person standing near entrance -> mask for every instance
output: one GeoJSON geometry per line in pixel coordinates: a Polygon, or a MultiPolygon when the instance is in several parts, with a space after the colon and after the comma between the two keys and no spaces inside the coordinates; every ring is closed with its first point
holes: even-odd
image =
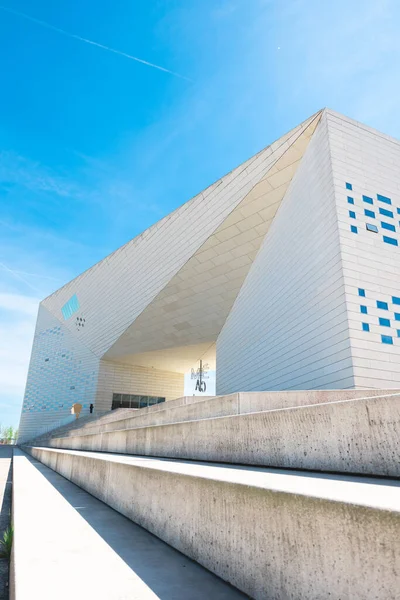
{"type": "Polygon", "coordinates": [[[94,407],[93,403],[91,403],[89,408],[90,412],[91,415],[93,412],[94,407]]]}

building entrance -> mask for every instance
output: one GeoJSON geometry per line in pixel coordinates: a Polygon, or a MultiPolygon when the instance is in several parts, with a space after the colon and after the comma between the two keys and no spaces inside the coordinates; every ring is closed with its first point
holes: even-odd
{"type": "Polygon", "coordinates": [[[165,402],[165,397],[158,397],[138,395],[126,394],[122,394],[114,393],[112,403],[112,410],[119,408],[136,408],[134,409],[142,408],[156,404],[160,403],[165,402]]]}

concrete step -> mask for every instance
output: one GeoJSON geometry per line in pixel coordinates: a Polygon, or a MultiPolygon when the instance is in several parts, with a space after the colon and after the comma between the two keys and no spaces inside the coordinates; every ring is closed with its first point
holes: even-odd
{"type": "Polygon", "coordinates": [[[72,420],[65,424],[56,427],[29,440],[30,443],[36,444],[51,438],[53,434],[54,435],[65,435],[69,431],[73,429],[78,429],[82,430],[88,423],[91,424],[97,419],[94,415],[86,415],[76,419],[72,420]]]}
{"type": "MultiPolygon", "coordinates": [[[[400,394],[334,402],[214,418],[209,418],[90,434],[77,431],[74,436],[54,438],[48,442],[52,448],[76,449],[197,460],[218,461],[254,465],[396,477],[400,477],[400,436],[400,394]]],[[[195,406],[192,418],[198,415],[199,404],[195,406]]],[[[222,409],[226,404],[217,405],[222,409]]]]}
{"type": "MultiPolygon", "coordinates": [[[[103,413],[95,413],[91,415],[85,415],[76,419],[70,423],[63,425],[29,440],[29,443],[37,444],[45,442],[52,437],[60,435],[67,435],[69,431],[73,432],[78,429],[81,430],[93,427],[97,432],[106,424],[120,421],[128,417],[132,417],[140,413],[139,415],[152,414],[164,409],[166,402],[140,409],[117,409],[103,413]]],[[[168,402],[168,408],[197,402],[201,402],[210,397],[186,396],[168,402]]]]}
{"type": "Polygon", "coordinates": [[[77,429],[90,433],[96,433],[129,427],[176,422],[201,418],[239,414],[321,403],[391,394],[396,393],[396,390],[313,390],[315,391],[263,392],[237,393],[225,396],[213,397],[187,396],[141,409],[118,409],[99,416],[94,415],[91,419],[79,419],[71,424],[53,431],[34,440],[35,444],[42,443],[55,436],[74,434],[77,429]]]}
{"type": "Polygon", "coordinates": [[[17,449],[14,460],[14,487],[13,510],[14,531],[13,568],[11,600],[132,600],[202,600],[206,598],[222,600],[241,600],[244,595],[203,568],[88,493],[17,449]]]}
{"type": "MultiPolygon", "coordinates": [[[[143,457],[38,448],[29,448],[33,456],[180,551],[198,562],[255,599],[330,600],[396,600],[400,586],[400,485],[399,481],[321,474],[315,474],[218,464],[155,459],[143,457]]],[[[98,568],[87,562],[86,553],[84,563],[95,579],[103,576],[103,567],[98,568]]],[[[113,574],[113,581],[119,581],[118,573],[113,574]]],[[[211,594],[203,593],[203,597],[216,598],[211,594]]]]}
{"type": "MultiPolygon", "coordinates": [[[[207,398],[195,397],[186,397],[182,403],[174,402],[172,406],[170,402],[159,404],[157,411],[146,411],[138,410],[133,413],[121,414],[117,418],[86,423],[78,430],[85,434],[91,434],[117,430],[178,422],[224,416],[243,414],[308,405],[345,400],[361,397],[382,396],[386,395],[373,390],[366,393],[354,390],[336,390],[330,391],[239,393],[224,396],[207,398]]],[[[62,435],[70,436],[76,434],[76,428],[67,431],[62,435]]]]}

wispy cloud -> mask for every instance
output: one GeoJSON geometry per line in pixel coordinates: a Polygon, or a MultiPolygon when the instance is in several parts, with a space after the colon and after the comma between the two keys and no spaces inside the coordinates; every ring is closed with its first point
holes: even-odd
{"type": "Polygon", "coordinates": [[[85,43],[99,48],[150,67],[174,76],[187,81],[192,81],[191,79],[159,65],[150,62],[113,48],[107,46],[72,33],[41,20],[35,18],[25,13],[0,5],[0,9],[7,12],[30,21],[36,24],[51,30],[68,37],[85,43]]]}
{"type": "Polygon", "coordinates": [[[1,391],[0,398],[0,420],[3,425],[18,425],[20,411],[25,385],[32,343],[39,300],[35,297],[16,294],[0,293],[0,387],[1,391]]]}
{"type": "Polygon", "coordinates": [[[36,317],[37,314],[39,301],[38,298],[30,296],[25,296],[20,294],[4,293],[0,293],[0,311],[10,311],[17,312],[29,317],[36,317]]]}
{"type": "Polygon", "coordinates": [[[23,276],[17,271],[16,271],[4,264],[4,263],[0,262],[0,269],[4,270],[20,281],[22,282],[31,289],[36,292],[40,292],[38,291],[40,290],[33,285],[23,276]]]}
{"type": "Polygon", "coordinates": [[[19,185],[33,191],[39,191],[52,193],[62,197],[75,196],[78,194],[79,190],[78,186],[60,175],[56,175],[37,161],[33,161],[14,152],[3,150],[0,153],[0,183],[10,186],[15,185],[19,185]]]}

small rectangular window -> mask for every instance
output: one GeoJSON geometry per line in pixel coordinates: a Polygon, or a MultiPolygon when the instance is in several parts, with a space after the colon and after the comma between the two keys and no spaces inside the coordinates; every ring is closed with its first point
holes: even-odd
{"type": "Polygon", "coordinates": [[[358,295],[362,297],[365,297],[366,296],[365,289],[359,288],[358,289],[358,295]]]}
{"type": "Polygon", "coordinates": [[[376,304],[378,309],[387,310],[388,310],[388,303],[381,301],[377,301],[376,304]]]}
{"type": "Polygon", "coordinates": [[[351,231],[352,232],[356,234],[358,233],[358,230],[356,226],[351,225],[350,229],[351,231]]]}
{"type": "Polygon", "coordinates": [[[375,218],[375,212],[372,211],[367,209],[364,209],[364,212],[365,216],[372,218],[375,218]]]}
{"type": "Polygon", "coordinates": [[[354,205],[354,198],[348,196],[347,198],[347,202],[350,204],[354,205]]]}
{"type": "Polygon", "coordinates": [[[400,321],[400,313],[394,313],[394,317],[396,321],[400,321]]]}
{"type": "Polygon", "coordinates": [[[390,320],[385,318],[379,318],[379,325],[385,327],[390,327],[390,320]]]}
{"type": "Polygon", "coordinates": [[[400,305],[400,297],[392,297],[392,303],[398,305],[400,305]]]}
{"type": "Polygon", "coordinates": [[[353,211],[349,211],[349,215],[350,217],[355,219],[356,217],[356,213],[353,211]]]}
{"type": "Polygon", "coordinates": [[[392,204],[391,199],[382,195],[378,194],[377,193],[377,197],[378,201],[383,202],[387,204],[392,204]]]}
{"type": "Polygon", "coordinates": [[[398,330],[397,331],[397,337],[400,337],[400,329],[398,330]]]}
{"type": "Polygon", "coordinates": [[[370,331],[370,327],[368,323],[362,323],[362,330],[364,331],[368,331],[368,332],[370,331]]]}
{"type": "Polygon", "coordinates": [[[391,231],[396,232],[396,229],[394,225],[385,222],[381,222],[381,224],[382,228],[391,231]]]}
{"type": "Polygon", "coordinates": [[[346,183],[346,189],[351,190],[352,190],[352,184],[347,182],[346,183]]]}
{"type": "Polygon", "coordinates": [[[369,231],[376,233],[378,233],[378,229],[376,225],[368,223],[366,225],[366,229],[369,231]]]}
{"type": "Polygon", "coordinates": [[[390,336],[382,335],[381,338],[382,343],[387,344],[393,345],[393,340],[392,336],[390,336]]]}
{"type": "Polygon", "coordinates": [[[392,218],[394,218],[394,216],[393,212],[386,209],[380,208],[379,209],[379,213],[382,215],[392,218]]]}
{"type": "Polygon", "coordinates": [[[368,313],[367,308],[368,307],[364,305],[360,305],[360,311],[362,314],[366,314],[368,313]]]}
{"type": "Polygon", "coordinates": [[[400,214],[400,208],[397,208],[397,213],[400,214]]]}
{"type": "Polygon", "coordinates": [[[383,241],[386,243],[393,245],[398,246],[398,242],[397,239],[386,236],[383,236],[383,241]]]}
{"type": "Polygon", "coordinates": [[[363,195],[362,198],[364,202],[369,204],[373,204],[373,199],[367,196],[363,195]]]}

